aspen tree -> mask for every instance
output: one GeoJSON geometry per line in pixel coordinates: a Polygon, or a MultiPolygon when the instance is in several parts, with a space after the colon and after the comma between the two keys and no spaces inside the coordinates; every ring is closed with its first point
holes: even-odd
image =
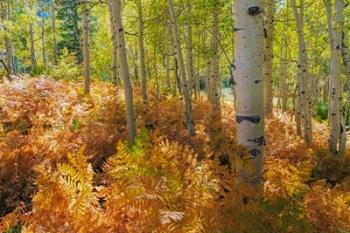
{"type": "Polygon", "coordinates": [[[136,122],[134,104],[133,90],[130,78],[129,67],[127,59],[126,49],[125,42],[125,36],[124,29],[122,24],[121,7],[121,0],[112,0],[112,4],[113,12],[115,12],[116,24],[115,23],[116,29],[118,48],[118,54],[120,66],[120,75],[123,81],[124,85],[124,91],[126,107],[126,111],[127,127],[129,142],[130,144],[134,144],[136,135],[136,122]]]}
{"type": "Polygon", "coordinates": [[[138,19],[137,17],[138,33],[138,42],[139,56],[138,55],[139,62],[139,66],[141,78],[142,93],[143,103],[145,107],[147,104],[147,82],[146,78],[145,59],[144,39],[144,24],[143,19],[142,0],[136,0],[137,5],[138,19]]]}
{"type": "Polygon", "coordinates": [[[113,2],[113,0],[111,0],[109,6],[110,16],[111,24],[112,44],[112,57],[111,78],[114,85],[118,85],[119,84],[118,73],[118,53],[117,44],[116,25],[116,20],[115,16],[116,14],[115,10],[112,6],[113,2]]]}
{"type": "Polygon", "coordinates": [[[48,63],[46,51],[45,34],[45,24],[44,20],[42,20],[41,31],[42,29],[41,34],[41,41],[42,53],[43,63],[45,68],[49,67],[48,66],[48,63]]]}
{"type": "Polygon", "coordinates": [[[308,81],[308,69],[307,60],[306,47],[303,30],[304,26],[304,4],[303,0],[301,1],[300,6],[300,11],[298,11],[295,0],[291,0],[291,4],[297,29],[298,43],[298,77],[299,81],[298,84],[298,88],[300,88],[299,93],[299,101],[303,123],[303,135],[304,141],[308,144],[312,144],[312,125],[310,111],[310,106],[311,102],[309,98],[308,81]]]}
{"type": "Polygon", "coordinates": [[[172,0],[167,0],[168,4],[171,21],[172,25],[174,41],[174,45],[176,50],[176,55],[178,64],[179,72],[181,77],[182,91],[185,108],[187,125],[187,128],[190,135],[194,135],[195,134],[194,123],[191,101],[186,74],[186,72],[184,62],[181,45],[180,39],[179,28],[176,14],[172,0]]]}
{"type": "Polygon", "coordinates": [[[187,3],[187,22],[186,29],[187,33],[186,44],[186,55],[187,59],[186,63],[187,67],[187,71],[189,87],[189,92],[192,97],[192,95],[194,82],[193,57],[192,50],[193,52],[192,43],[193,45],[192,36],[192,9],[191,5],[190,0],[188,0],[187,3]]]}
{"type": "Polygon", "coordinates": [[[84,86],[84,93],[89,95],[90,91],[90,53],[89,24],[89,11],[88,6],[86,2],[85,1],[82,5],[83,23],[83,66],[84,86]]]}
{"type": "Polygon", "coordinates": [[[273,55],[273,48],[274,30],[274,26],[275,4],[275,0],[265,0],[265,14],[266,18],[265,23],[265,44],[264,67],[264,96],[265,114],[271,114],[273,109],[273,90],[272,84],[273,55]]]}
{"type": "Polygon", "coordinates": [[[210,73],[211,71],[210,78],[211,76],[210,80],[211,86],[210,84],[211,91],[210,100],[213,113],[221,115],[220,110],[220,77],[219,62],[220,58],[219,49],[220,38],[219,23],[219,3],[220,2],[216,1],[213,9],[212,40],[211,46],[212,54],[211,64],[210,73]]]}
{"type": "Polygon", "coordinates": [[[57,44],[56,29],[56,25],[55,8],[55,0],[52,0],[51,6],[52,22],[52,26],[53,42],[52,40],[53,46],[53,62],[56,66],[57,62],[57,44]]]}
{"type": "Polygon", "coordinates": [[[342,140],[343,135],[345,132],[344,128],[342,125],[341,113],[340,109],[341,103],[341,82],[340,78],[341,70],[342,44],[342,40],[344,24],[344,17],[343,13],[344,5],[344,0],[335,0],[335,19],[332,30],[333,40],[332,54],[331,61],[331,102],[330,111],[331,115],[330,124],[330,130],[329,143],[330,153],[333,155],[344,156],[344,140],[342,140]]]}
{"type": "Polygon", "coordinates": [[[239,174],[242,180],[260,188],[263,182],[263,164],[264,142],[264,130],[263,77],[264,47],[263,8],[263,0],[236,0],[234,3],[235,25],[235,65],[234,76],[237,83],[237,113],[236,117],[237,125],[237,142],[248,149],[251,156],[250,160],[239,168],[239,174]]]}
{"type": "Polygon", "coordinates": [[[31,56],[31,64],[33,68],[36,68],[37,66],[37,62],[35,48],[34,34],[33,23],[30,23],[29,26],[30,46],[31,44],[30,48],[31,56]]]}

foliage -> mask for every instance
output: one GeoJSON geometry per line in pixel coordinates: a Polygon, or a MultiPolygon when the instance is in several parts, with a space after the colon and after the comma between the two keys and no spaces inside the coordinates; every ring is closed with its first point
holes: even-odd
{"type": "Polygon", "coordinates": [[[182,100],[165,95],[150,94],[148,111],[143,108],[139,90],[135,90],[137,119],[140,129],[135,145],[124,143],[127,137],[124,104],[115,88],[108,84],[95,82],[89,97],[81,96],[81,83],[51,80],[47,78],[35,79],[26,78],[0,84],[0,138],[0,180],[7,180],[0,184],[1,217],[0,231],[13,231],[12,226],[22,225],[22,232],[85,232],[246,232],[250,233],[269,232],[349,232],[349,201],[350,188],[348,162],[328,158],[326,152],[327,129],[322,125],[316,125],[317,131],[312,148],[307,146],[298,138],[289,114],[276,112],[274,117],[267,120],[264,197],[254,196],[247,203],[247,194],[257,191],[239,182],[235,168],[245,159],[232,134],[235,129],[233,108],[227,104],[223,106],[222,121],[217,123],[209,113],[209,104],[203,100],[195,101],[194,106],[197,134],[193,138],[187,135],[182,111],[171,111],[175,109],[182,109],[182,100]],[[332,187],[322,180],[332,181],[332,187]]]}
{"type": "Polygon", "coordinates": [[[50,71],[50,74],[53,78],[73,81],[77,81],[80,79],[81,73],[80,69],[77,63],[76,56],[71,53],[69,53],[67,49],[62,49],[62,54],[59,59],[57,66],[53,67],[50,71]]]}

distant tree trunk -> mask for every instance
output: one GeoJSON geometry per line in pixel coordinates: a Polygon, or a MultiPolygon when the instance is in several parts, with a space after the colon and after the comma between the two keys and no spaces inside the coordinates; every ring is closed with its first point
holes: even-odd
{"type": "Polygon", "coordinates": [[[124,29],[122,24],[121,7],[121,0],[112,0],[113,12],[116,12],[115,16],[116,18],[116,28],[118,47],[118,53],[120,65],[120,74],[123,80],[124,86],[125,101],[126,105],[127,126],[128,136],[130,144],[134,144],[136,135],[136,122],[134,106],[133,91],[131,82],[130,78],[129,67],[127,59],[126,49],[125,42],[125,36],[124,29]]]}
{"type": "Polygon", "coordinates": [[[140,73],[142,81],[141,80],[143,102],[144,106],[147,106],[147,81],[145,63],[145,58],[144,39],[144,26],[143,17],[142,2],[141,0],[137,0],[137,4],[138,16],[137,20],[138,26],[138,39],[139,59],[139,65],[140,73]]]}
{"type": "Polygon", "coordinates": [[[31,64],[33,68],[36,68],[37,66],[36,54],[35,49],[34,32],[33,25],[34,24],[30,23],[29,28],[30,41],[31,47],[30,46],[31,54],[31,64]]]}
{"type": "Polygon", "coordinates": [[[46,51],[45,38],[45,24],[44,20],[42,20],[42,24],[41,29],[42,29],[41,33],[41,37],[42,51],[43,63],[45,68],[49,67],[48,66],[48,63],[46,51]]]}
{"type": "Polygon", "coordinates": [[[310,111],[310,106],[311,102],[309,98],[308,77],[307,56],[306,52],[306,48],[303,29],[304,25],[304,16],[303,12],[304,8],[304,4],[301,0],[300,10],[300,14],[296,5],[295,0],[291,0],[291,4],[296,24],[297,29],[298,41],[298,68],[299,72],[300,104],[302,112],[303,121],[304,129],[304,139],[307,144],[312,144],[312,125],[310,111]]]}
{"type": "Polygon", "coordinates": [[[287,73],[287,69],[288,67],[286,62],[285,59],[287,59],[287,54],[286,50],[287,44],[287,38],[285,33],[287,29],[287,23],[288,17],[287,12],[284,16],[284,20],[282,30],[282,38],[280,50],[280,69],[279,73],[280,73],[279,79],[280,97],[281,106],[283,111],[287,111],[288,99],[287,91],[288,93],[287,86],[287,76],[286,78],[287,73]]]}
{"type": "Polygon", "coordinates": [[[275,0],[265,0],[265,6],[266,6],[265,10],[266,14],[265,27],[265,45],[264,68],[264,94],[265,114],[272,114],[273,108],[273,92],[272,79],[273,57],[273,48],[274,30],[274,26],[275,4],[275,0]]]}
{"type": "Polygon", "coordinates": [[[190,135],[194,135],[195,134],[194,123],[191,101],[186,74],[184,62],[181,45],[180,38],[179,29],[176,15],[172,0],[167,0],[168,2],[169,12],[171,17],[172,25],[174,40],[174,44],[176,48],[176,54],[178,62],[180,75],[182,79],[182,89],[186,115],[187,124],[187,128],[190,135]]]}
{"type": "Polygon", "coordinates": [[[211,70],[211,96],[210,103],[211,101],[212,112],[219,117],[220,117],[221,113],[220,100],[220,77],[219,62],[220,58],[219,49],[220,38],[219,23],[219,13],[220,11],[219,6],[215,6],[213,12],[213,18],[212,39],[211,50],[212,48],[211,70]]]}
{"type": "Polygon", "coordinates": [[[192,37],[192,9],[191,5],[190,0],[187,0],[187,23],[186,27],[187,33],[186,45],[187,63],[187,69],[189,88],[189,92],[192,97],[194,82],[194,74],[193,65],[192,42],[193,44],[192,37]]]}
{"type": "MultiPolygon", "coordinates": [[[[350,104],[350,57],[348,45],[347,39],[346,32],[343,31],[342,42],[342,52],[343,62],[345,67],[346,83],[346,88],[345,88],[347,91],[348,101],[350,104]]],[[[350,112],[350,109],[349,110],[350,112]]]]}
{"type": "Polygon", "coordinates": [[[342,44],[342,40],[344,24],[344,17],[343,13],[344,5],[344,0],[335,0],[335,21],[333,27],[333,45],[332,49],[331,70],[331,103],[330,110],[331,114],[329,143],[330,153],[335,156],[336,155],[340,157],[344,157],[344,152],[342,148],[346,147],[341,143],[345,143],[341,139],[345,133],[345,128],[342,124],[342,118],[340,109],[341,105],[341,91],[342,91],[340,78],[341,70],[342,44]]]}
{"type": "Polygon", "coordinates": [[[111,71],[112,81],[115,86],[119,85],[118,70],[118,52],[117,43],[116,26],[116,20],[115,18],[116,12],[114,12],[112,5],[112,1],[114,0],[111,0],[110,3],[110,15],[111,25],[112,43],[112,64],[111,71]]]}
{"type": "Polygon", "coordinates": [[[206,72],[207,72],[206,78],[207,78],[206,82],[207,94],[208,100],[211,101],[212,97],[212,89],[211,85],[212,87],[211,72],[211,61],[208,61],[207,64],[207,68],[206,72]]]}
{"type": "Polygon", "coordinates": [[[235,24],[235,28],[238,29],[235,34],[235,62],[236,66],[234,72],[234,76],[237,83],[237,111],[236,115],[237,127],[237,142],[248,149],[251,156],[251,159],[238,168],[239,175],[242,180],[256,187],[258,191],[262,191],[263,177],[264,130],[264,105],[263,101],[264,97],[263,88],[263,73],[264,51],[264,37],[262,0],[237,0],[234,2],[235,24]]]}
{"type": "MultiPolygon", "coordinates": [[[[13,44],[10,38],[6,35],[5,34],[5,39],[6,55],[6,59],[8,74],[9,79],[11,79],[11,75],[13,75],[15,74],[14,63],[14,59],[13,44]]],[[[3,19],[7,20],[11,20],[10,19],[11,6],[9,1],[8,0],[5,4],[5,5],[6,6],[2,5],[3,9],[3,19]]]]}
{"type": "MultiPolygon", "coordinates": [[[[333,26],[332,19],[332,12],[331,1],[329,0],[323,0],[325,6],[327,19],[328,39],[329,37],[328,43],[329,41],[330,50],[333,51],[333,43],[334,45],[332,30],[333,26]]],[[[329,77],[328,86],[328,106],[330,109],[331,103],[331,80],[329,77]]],[[[329,109],[328,113],[328,117],[329,123],[331,120],[331,112],[329,109]]]]}
{"type": "Polygon", "coordinates": [[[56,66],[58,60],[57,55],[57,45],[56,30],[56,26],[55,9],[55,0],[52,0],[51,8],[52,18],[52,26],[53,42],[53,62],[56,66]]]}
{"type": "Polygon", "coordinates": [[[89,11],[87,3],[84,3],[83,6],[83,54],[83,59],[84,69],[83,73],[84,77],[84,90],[85,94],[91,93],[90,92],[90,51],[89,32],[89,11]]]}

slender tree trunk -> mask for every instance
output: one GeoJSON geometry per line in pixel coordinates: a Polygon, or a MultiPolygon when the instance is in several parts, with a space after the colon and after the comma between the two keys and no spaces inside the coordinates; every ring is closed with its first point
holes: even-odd
{"type": "Polygon", "coordinates": [[[51,6],[52,20],[52,25],[53,43],[53,62],[56,66],[58,60],[57,55],[57,43],[56,30],[56,26],[55,9],[55,0],[52,0],[51,6]]]}
{"type": "Polygon", "coordinates": [[[194,83],[194,74],[193,65],[192,42],[193,44],[192,37],[192,9],[190,1],[188,0],[187,3],[187,23],[186,27],[187,33],[186,45],[187,63],[187,69],[189,90],[191,97],[192,95],[194,83]]]}
{"type": "Polygon", "coordinates": [[[265,9],[266,14],[265,27],[265,45],[264,68],[264,96],[265,114],[272,114],[273,108],[273,82],[272,78],[273,58],[273,48],[274,30],[274,26],[275,4],[275,0],[265,0],[265,9]]]}
{"type": "Polygon", "coordinates": [[[43,63],[45,68],[49,67],[48,66],[48,63],[46,51],[45,38],[45,23],[43,19],[42,24],[41,30],[42,29],[41,33],[41,37],[42,51],[43,63]]]}
{"type": "Polygon", "coordinates": [[[350,104],[350,57],[348,45],[347,39],[346,32],[343,31],[342,42],[342,54],[343,62],[345,67],[346,83],[346,88],[345,88],[347,91],[348,101],[350,104]]]}
{"type": "Polygon", "coordinates": [[[237,113],[236,117],[237,125],[237,142],[248,149],[252,158],[237,169],[242,180],[253,185],[261,191],[263,180],[263,165],[264,141],[264,133],[263,74],[264,50],[264,37],[262,0],[237,0],[234,2],[235,24],[235,28],[238,29],[235,34],[235,57],[236,67],[234,72],[234,76],[237,82],[237,113]]]}
{"type": "Polygon", "coordinates": [[[219,117],[221,115],[220,106],[220,77],[219,62],[220,58],[219,49],[220,38],[219,25],[219,13],[220,9],[216,5],[213,11],[213,18],[212,39],[212,43],[211,47],[212,51],[211,68],[211,98],[210,100],[213,113],[218,114],[219,117]]]}
{"type": "Polygon", "coordinates": [[[307,56],[306,52],[306,48],[303,29],[304,25],[304,16],[303,11],[304,5],[302,0],[299,13],[296,5],[295,0],[291,0],[291,4],[296,24],[297,29],[298,41],[298,67],[299,73],[300,103],[302,113],[304,129],[303,135],[304,139],[307,144],[312,144],[312,125],[310,111],[310,106],[311,102],[309,98],[308,77],[307,56]]]}
{"type": "Polygon", "coordinates": [[[186,74],[184,62],[181,45],[180,38],[179,29],[176,15],[172,0],[167,0],[168,2],[169,12],[171,17],[172,25],[174,40],[174,44],[176,48],[176,54],[178,62],[180,75],[181,76],[183,97],[185,106],[186,117],[187,123],[187,128],[190,135],[194,135],[195,134],[194,123],[191,100],[189,92],[188,84],[186,74]]]}
{"type": "Polygon", "coordinates": [[[84,90],[85,94],[91,93],[90,92],[90,51],[89,32],[89,10],[86,2],[83,5],[83,59],[84,69],[83,73],[84,77],[84,90]]]}
{"type": "Polygon", "coordinates": [[[137,0],[137,4],[138,16],[137,20],[138,26],[138,39],[139,59],[139,65],[140,73],[142,81],[141,80],[142,90],[142,95],[144,106],[147,106],[147,81],[145,63],[145,58],[144,39],[144,28],[143,15],[142,4],[141,0],[137,0]]]}
{"type": "MultiPolygon", "coordinates": [[[[7,67],[9,72],[9,79],[11,79],[11,75],[14,75],[15,73],[14,60],[13,43],[9,37],[5,35],[6,56],[7,67]]],[[[10,11],[11,13],[11,6],[9,0],[8,2],[7,0],[6,5],[3,9],[3,19],[10,20],[11,16],[10,11]]]]}
{"type": "Polygon", "coordinates": [[[29,28],[30,41],[31,47],[30,46],[31,54],[31,64],[33,68],[36,68],[37,66],[37,62],[35,49],[34,32],[33,25],[34,24],[30,23],[29,28]]]}
{"type": "Polygon", "coordinates": [[[115,13],[112,6],[113,2],[112,4],[112,0],[110,2],[110,14],[111,26],[112,44],[112,64],[111,71],[112,81],[115,86],[119,85],[120,83],[118,76],[118,51],[117,44],[116,25],[116,18],[115,20],[116,11],[115,13]]]}
{"type": "MultiPolygon", "coordinates": [[[[334,44],[333,40],[332,27],[333,29],[332,18],[332,9],[330,0],[323,0],[325,6],[327,19],[327,24],[328,34],[329,40],[328,40],[331,52],[332,50],[333,52],[333,44],[334,44]]],[[[328,85],[328,106],[330,110],[331,102],[331,78],[329,78],[328,85]]],[[[329,109],[328,113],[328,117],[329,123],[331,120],[331,112],[329,109]]]]}
{"type": "Polygon", "coordinates": [[[344,24],[344,17],[343,13],[344,5],[344,0],[335,0],[335,20],[333,28],[333,45],[332,49],[331,70],[331,104],[330,109],[331,115],[329,145],[331,155],[336,155],[340,157],[344,156],[344,151],[342,150],[344,141],[341,140],[342,136],[345,132],[344,127],[342,124],[342,118],[340,109],[341,103],[341,91],[342,91],[340,78],[341,70],[342,44],[342,40],[344,24]]]}
{"type": "Polygon", "coordinates": [[[116,18],[116,28],[118,47],[118,53],[120,65],[120,74],[123,80],[124,86],[124,90],[126,107],[127,129],[128,133],[129,143],[134,144],[136,135],[136,122],[134,106],[133,91],[131,82],[130,78],[129,67],[127,59],[126,49],[125,42],[125,36],[124,29],[122,24],[121,7],[121,0],[112,0],[113,12],[116,12],[115,16],[116,18]]]}

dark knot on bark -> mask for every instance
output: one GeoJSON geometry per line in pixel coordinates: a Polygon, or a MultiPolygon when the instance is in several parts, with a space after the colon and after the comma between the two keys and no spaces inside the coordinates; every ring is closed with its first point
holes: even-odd
{"type": "Polygon", "coordinates": [[[251,6],[253,7],[249,7],[248,12],[249,15],[254,16],[258,15],[262,12],[262,8],[258,6],[251,6]]]}

